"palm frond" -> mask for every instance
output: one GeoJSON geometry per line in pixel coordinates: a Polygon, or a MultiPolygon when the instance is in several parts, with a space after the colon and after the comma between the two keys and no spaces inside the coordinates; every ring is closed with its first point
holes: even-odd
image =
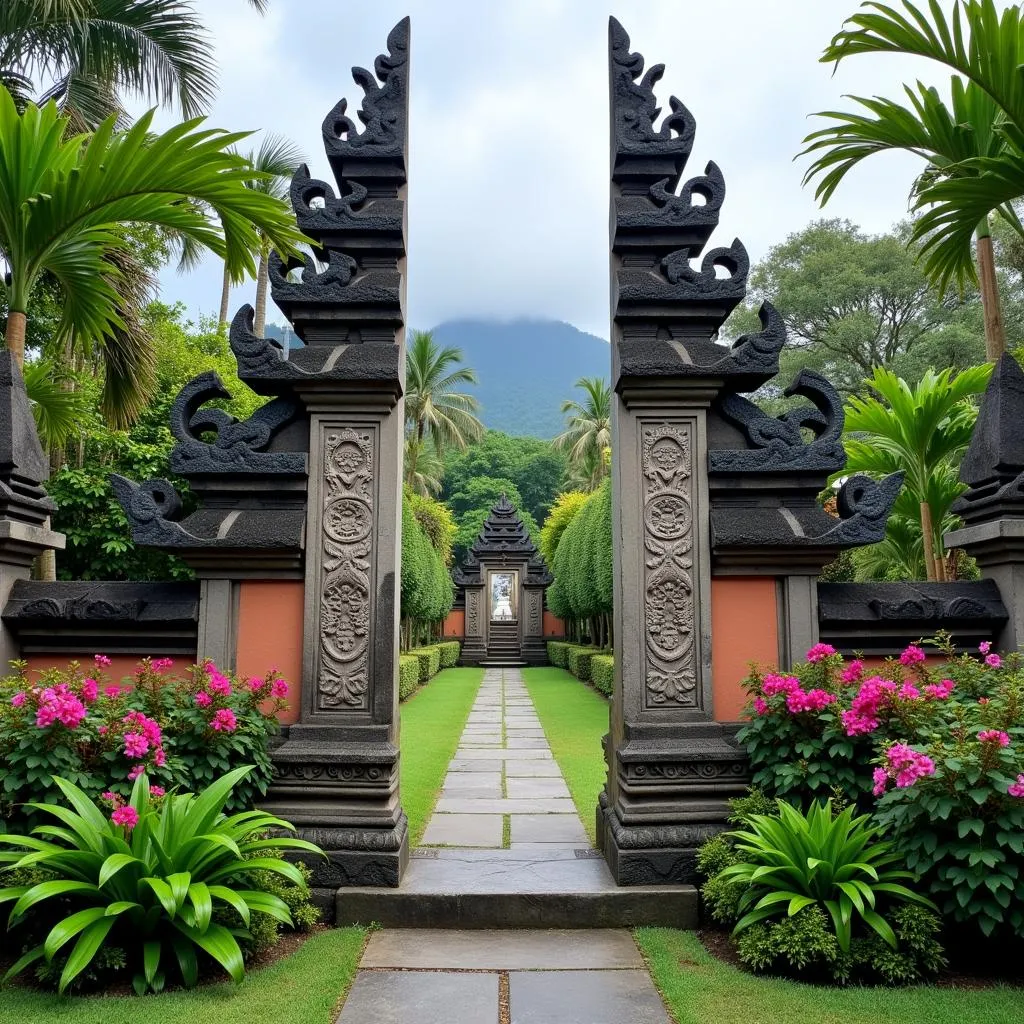
{"type": "Polygon", "coordinates": [[[61,448],[79,431],[91,408],[87,395],[73,388],[73,382],[59,371],[55,363],[46,358],[24,364],[23,377],[40,440],[46,448],[61,448]]]}

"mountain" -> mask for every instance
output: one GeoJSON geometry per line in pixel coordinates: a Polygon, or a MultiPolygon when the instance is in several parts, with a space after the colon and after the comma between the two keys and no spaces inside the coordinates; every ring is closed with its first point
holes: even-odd
{"type": "Polygon", "coordinates": [[[466,364],[476,371],[479,383],[472,391],[481,404],[481,418],[487,427],[516,435],[525,435],[548,439],[564,430],[564,420],[559,408],[565,399],[575,397],[574,382],[584,376],[610,378],[610,349],[606,341],[562,321],[534,319],[503,321],[461,319],[443,322],[432,330],[437,344],[461,348],[466,364]]]}

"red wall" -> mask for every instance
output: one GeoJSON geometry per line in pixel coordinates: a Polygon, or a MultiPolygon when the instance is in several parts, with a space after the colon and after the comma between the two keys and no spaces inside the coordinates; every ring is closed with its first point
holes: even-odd
{"type": "Polygon", "coordinates": [[[543,626],[544,636],[550,638],[563,637],[565,634],[565,627],[563,621],[546,610],[543,615],[543,626]]]}
{"type": "Polygon", "coordinates": [[[742,717],[742,710],[747,698],[740,684],[747,675],[751,661],[766,666],[777,666],[779,656],[776,581],[771,577],[719,577],[711,580],[712,681],[714,716],[716,721],[735,721],[742,717]]]}
{"type": "Polygon", "coordinates": [[[465,636],[465,611],[462,609],[452,609],[449,613],[444,622],[442,632],[444,637],[462,640],[465,636]]]}
{"type": "MultiPolygon", "coordinates": [[[[53,668],[64,669],[70,661],[79,661],[87,675],[94,669],[93,655],[104,651],[86,653],[74,652],[59,655],[53,654],[31,654],[24,657],[29,666],[30,681],[35,682],[38,677],[36,673],[53,668]]],[[[111,682],[120,683],[127,677],[132,677],[141,659],[141,655],[111,655],[111,665],[103,671],[111,682]]],[[[184,667],[192,664],[194,660],[194,653],[188,656],[179,656],[174,659],[177,667],[184,667]]],[[[155,651],[151,656],[155,660],[164,656],[155,651]]]]}

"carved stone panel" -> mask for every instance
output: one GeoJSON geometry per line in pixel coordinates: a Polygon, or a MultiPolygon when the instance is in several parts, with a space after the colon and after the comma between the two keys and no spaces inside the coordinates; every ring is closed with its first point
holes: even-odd
{"type": "Polygon", "coordinates": [[[314,544],[320,544],[318,651],[316,682],[316,708],[320,711],[368,711],[368,682],[370,675],[371,598],[374,592],[371,559],[374,513],[374,467],[375,429],[366,426],[356,429],[327,426],[322,432],[321,531],[314,544]]]}
{"type": "Polygon", "coordinates": [[[541,592],[536,590],[532,590],[527,593],[527,618],[525,635],[533,637],[541,636],[543,632],[542,612],[543,596],[541,592]]]}
{"type": "Polygon", "coordinates": [[[466,589],[466,635],[471,637],[482,636],[483,632],[481,621],[481,612],[480,608],[482,595],[478,589],[466,589]]]}
{"type": "Polygon", "coordinates": [[[680,423],[645,423],[642,428],[642,502],[644,561],[643,579],[644,678],[645,682],[644,707],[651,708],[695,708],[700,706],[697,652],[695,646],[696,625],[693,554],[694,543],[693,448],[692,425],[680,423]]]}

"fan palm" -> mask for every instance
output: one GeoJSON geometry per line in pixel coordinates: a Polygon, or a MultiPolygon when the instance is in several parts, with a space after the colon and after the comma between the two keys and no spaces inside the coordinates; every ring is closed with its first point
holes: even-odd
{"type": "Polygon", "coordinates": [[[913,388],[886,368],[877,368],[866,383],[878,397],[851,397],[846,404],[846,430],[852,434],[844,439],[848,458],[845,473],[865,472],[878,477],[900,469],[905,473],[904,490],[896,502],[895,513],[920,522],[928,580],[946,579],[942,534],[950,506],[962,489],[956,479],[956,463],[970,442],[977,413],[973,399],[984,390],[993,365],[987,364],[957,373],[947,369],[937,374],[929,370],[913,388]]]}
{"type": "Polygon", "coordinates": [[[1010,205],[1024,195],[1024,77],[1019,73],[1024,60],[1024,13],[1014,4],[1000,11],[994,0],[956,0],[948,17],[937,0],[929,0],[927,13],[906,0],[901,11],[878,2],[865,3],[834,38],[821,59],[833,63],[860,53],[891,53],[923,56],[946,66],[976,88],[969,93],[965,86],[957,102],[973,108],[966,123],[955,127],[965,150],[957,150],[957,158],[948,164],[933,164],[936,173],[919,180],[913,207],[922,212],[913,226],[912,241],[921,242],[924,270],[942,291],[954,280],[962,285],[975,277],[970,241],[992,211],[999,210],[1019,235],[1024,229],[1010,205]],[[986,145],[984,127],[975,121],[978,113],[989,100],[992,104],[991,143],[986,145]],[[983,135],[971,140],[968,133],[981,129],[983,135]]]}
{"type": "Polygon", "coordinates": [[[460,365],[463,359],[462,350],[451,346],[439,347],[430,331],[413,331],[407,353],[406,373],[405,415],[415,444],[409,449],[410,457],[406,465],[406,480],[415,479],[420,449],[426,440],[431,440],[438,455],[448,446],[463,449],[483,435],[484,426],[476,415],[480,405],[474,396],[453,390],[459,386],[477,383],[476,371],[460,365]]]}
{"type": "MultiPolygon", "coordinates": [[[[1001,156],[1006,148],[1006,140],[996,129],[1000,109],[993,99],[975,83],[953,76],[951,83],[951,107],[947,107],[936,90],[916,82],[916,88],[904,87],[910,103],[906,106],[883,98],[850,97],[868,113],[825,111],[816,115],[836,122],[805,137],[806,147],[800,155],[817,154],[804,177],[804,184],[819,178],[815,196],[824,207],[848,172],[872,154],[900,150],[916,154],[928,163],[911,188],[911,196],[918,195],[948,174],[962,174],[968,160],[1001,156]]],[[[987,358],[995,362],[1005,349],[1005,336],[1001,316],[989,216],[1001,207],[994,206],[974,229],[975,252],[985,318],[987,358]]],[[[970,239],[966,256],[970,260],[970,239]]]]}
{"type": "Polygon", "coordinates": [[[55,281],[63,303],[62,336],[72,335],[77,346],[99,345],[107,370],[103,398],[104,411],[116,418],[142,399],[147,381],[136,370],[145,363],[136,344],[119,345],[125,321],[119,310],[119,259],[130,246],[120,226],[127,223],[150,224],[179,234],[225,258],[232,273],[256,273],[253,258],[266,237],[285,254],[292,254],[302,239],[286,206],[274,197],[247,187],[254,175],[244,159],[229,150],[246,135],[201,128],[201,120],[191,120],[159,135],[151,133],[152,111],[125,133],[115,132],[116,116],[108,117],[93,135],[68,135],[68,121],[52,102],[40,107],[30,103],[20,114],[8,92],[0,87],[0,256],[7,265],[4,287],[9,311],[4,338],[20,365],[24,362],[26,324],[33,287],[46,273],[55,281]],[[216,213],[220,228],[204,211],[216,213]]]}
{"type": "MultiPolygon", "coordinates": [[[[192,6],[175,0],[5,0],[0,6],[0,82],[22,102],[27,101],[35,89],[34,73],[51,83],[43,98],[57,100],[76,131],[95,126],[112,113],[123,113],[119,93],[127,91],[145,96],[151,103],[177,105],[186,117],[193,117],[208,109],[216,88],[215,64],[210,40],[192,6]]],[[[250,0],[250,6],[264,14],[269,0],[250,0]]]]}
{"type": "Polygon", "coordinates": [[[604,454],[611,444],[611,390],[605,379],[583,377],[574,384],[584,392],[584,401],[567,400],[562,403],[561,412],[568,416],[567,429],[555,438],[553,443],[558,448],[567,452],[570,464],[570,475],[574,483],[589,491],[596,489],[607,474],[609,466],[604,454]]]}
{"type": "MultiPolygon", "coordinates": [[[[278,135],[268,135],[256,150],[246,155],[246,159],[257,176],[247,186],[284,202],[288,199],[291,177],[304,159],[300,150],[286,138],[278,135]]],[[[268,237],[261,232],[261,245],[258,252],[257,289],[255,302],[254,333],[261,338],[265,329],[268,283],[268,271],[269,257],[272,246],[268,237]]],[[[226,263],[224,269],[219,323],[223,326],[228,322],[231,284],[239,282],[233,279],[226,263]]]]}

